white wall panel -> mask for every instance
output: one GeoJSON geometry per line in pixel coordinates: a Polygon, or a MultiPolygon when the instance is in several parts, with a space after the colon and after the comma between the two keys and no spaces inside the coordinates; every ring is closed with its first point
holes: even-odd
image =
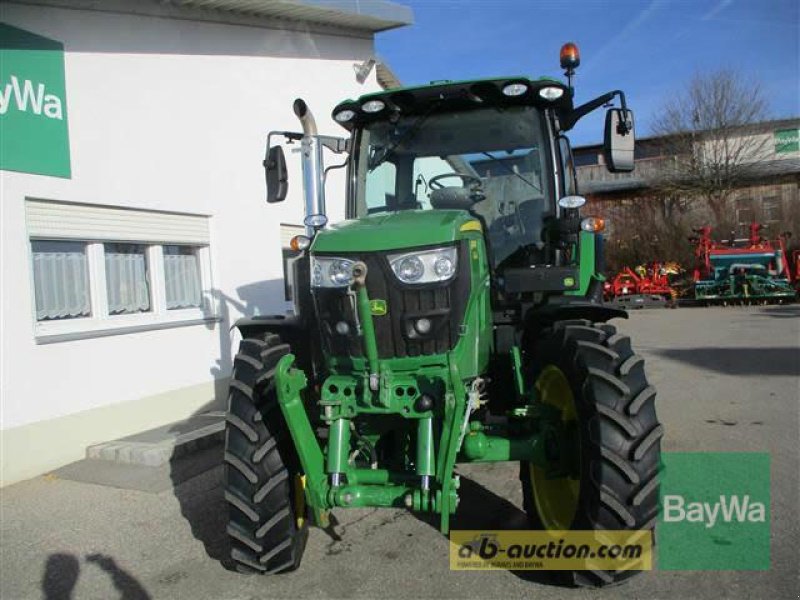
{"type": "MultiPolygon", "coordinates": [[[[300,129],[291,107],[294,99],[302,96],[313,110],[322,135],[346,135],[329,117],[338,101],[378,90],[374,75],[363,85],[356,82],[352,64],[373,56],[372,40],[302,31],[281,31],[234,25],[4,3],[3,22],[64,42],[72,179],[0,171],[2,246],[0,252],[2,327],[0,355],[3,430],[197,385],[229,376],[234,345],[231,324],[242,315],[282,313],[290,306],[283,300],[281,223],[302,223],[303,204],[299,155],[287,151],[290,185],[285,203],[266,205],[262,161],[268,131],[300,129]],[[36,345],[29,225],[38,237],[55,238],[66,229],[98,240],[209,243],[214,302],[222,322],[217,323],[36,345]],[[155,222],[144,211],[166,211],[155,222]],[[38,201],[62,201],[57,210],[38,201]]],[[[344,173],[333,171],[326,186],[329,213],[334,221],[344,216],[344,173]]]]}

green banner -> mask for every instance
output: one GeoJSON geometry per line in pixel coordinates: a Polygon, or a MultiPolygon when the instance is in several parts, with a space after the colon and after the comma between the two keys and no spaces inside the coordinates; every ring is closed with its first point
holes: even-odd
{"type": "Polygon", "coordinates": [[[775,148],[776,154],[790,153],[800,151],[800,128],[796,128],[794,129],[774,130],[775,148]]]}
{"type": "Polygon", "coordinates": [[[71,177],[67,114],[63,44],[0,22],[0,169],[67,178],[71,177]]]}
{"type": "Polygon", "coordinates": [[[740,453],[697,452],[693,453],[666,453],[662,455],[663,467],[660,488],[661,513],[656,533],[656,547],[658,555],[658,568],[664,570],[768,570],[770,566],[770,455],[763,453],[740,453]]]}

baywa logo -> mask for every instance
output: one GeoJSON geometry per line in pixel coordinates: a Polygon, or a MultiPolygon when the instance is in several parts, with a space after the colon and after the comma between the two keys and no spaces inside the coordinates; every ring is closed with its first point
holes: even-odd
{"type": "Polygon", "coordinates": [[[659,568],[665,570],[765,570],[770,568],[770,456],[763,453],[697,453],[663,453],[660,492],[661,514],[657,529],[659,542],[659,568]]]}
{"type": "Polygon", "coordinates": [[[71,174],[68,126],[68,106],[63,43],[0,22],[0,169],[33,174],[69,178],[71,174]]]}
{"type": "Polygon", "coordinates": [[[31,113],[38,116],[42,115],[51,119],[63,120],[63,103],[61,98],[54,94],[48,93],[45,84],[32,81],[28,79],[21,80],[15,75],[10,75],[10,81],[0,88],[0,115],[5,115],[11,107],[21,112],[31,113]]]}
{"type": "Polygon", "coordinates": [[[752,500],[749,495],[739,496],[727,496],[721,495],[718,502],[687,501],[682,495],[665,495],[663,499],[663,521],[669,523],[686,522],[703,524],[707,528],[713,528],[719,521],[727,523],[738,522],[764,523],[766,519],[766,508],[764,503],[752,500]]]}

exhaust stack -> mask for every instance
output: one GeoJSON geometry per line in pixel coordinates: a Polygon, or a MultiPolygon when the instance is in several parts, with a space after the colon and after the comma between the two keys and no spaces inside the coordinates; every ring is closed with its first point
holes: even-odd
{"type": "Polygon", "coordinates": [[[323,147],[319,140],[316,123],[312,113],[305,101],[298,97],[293,104],[293,109],[301,124],[304,134],[301,142],[303,187],[305,202],[305,218],[306,233],[310,238],[315,232],[315,227],[308,224],[308,217],[312,215],[325,215],[325,199],[324,180],[323,147]]]}

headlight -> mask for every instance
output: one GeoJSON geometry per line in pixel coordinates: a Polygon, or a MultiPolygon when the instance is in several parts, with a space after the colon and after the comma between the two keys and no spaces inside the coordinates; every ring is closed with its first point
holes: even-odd
{"type": "Polygon", "coordinates": [[[353,279],[353,269],[354,261],[345,258],[333,257],[321,257],[311,256],[311,287],[331,288],[346,287],[352,283],[353,279]]]}
{"type": "Polygon", "coordinates": [[[457,252],[456,247],[447,247],[406,253],[389,255],[388,258],[393,272],[401,282],[408,284],[422,284],[446,281],[453,278],[457,269],[457,252]]]}

